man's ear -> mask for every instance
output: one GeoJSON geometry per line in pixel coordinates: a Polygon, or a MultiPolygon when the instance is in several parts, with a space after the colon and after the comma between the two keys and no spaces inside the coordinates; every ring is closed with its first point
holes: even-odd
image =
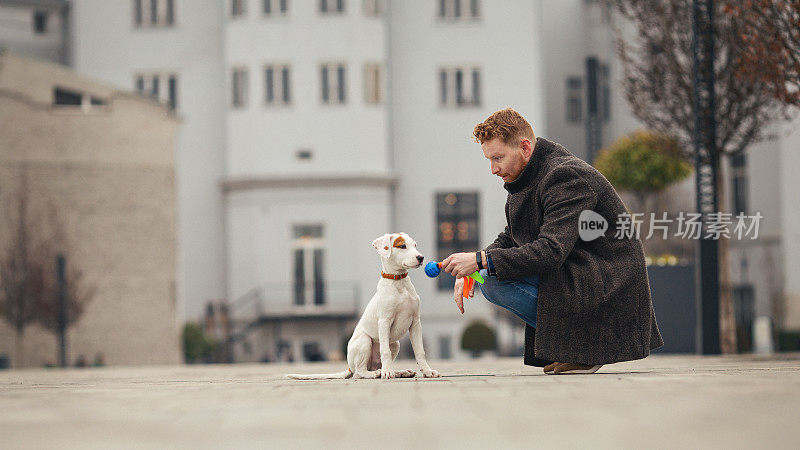
{"type": "Polygon", "coordinates": [[[391,253],[392,249],[392,244],[394,240],[395,234],[386,234],[381,237],[375,239],[372,243],[373,246],[381,257],[389,257],[391,253]]]}
{"type": "Polygon", "coordinates": [[[533,142],[529,139],[528,138],[524,138],[520,143],[520,147],[523,155],[526,160],[530,158],[532,155],[534,146],[533,142]]]}

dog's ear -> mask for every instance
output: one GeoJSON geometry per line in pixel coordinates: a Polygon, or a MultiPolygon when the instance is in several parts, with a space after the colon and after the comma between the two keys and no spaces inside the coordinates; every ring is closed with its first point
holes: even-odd
{"type": "Polygon", "coordinates": [[[383,257],[389,257],[391,253],[393,243],[395,236],[394,234],[386,234],[376,239],[372,243],[373,247],[377,250],[378,254],[383,257]]]}

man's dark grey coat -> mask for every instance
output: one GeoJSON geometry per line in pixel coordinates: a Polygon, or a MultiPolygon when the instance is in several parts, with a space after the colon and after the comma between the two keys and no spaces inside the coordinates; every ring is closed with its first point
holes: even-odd
{"type": "MultiPolygon", "coordinates": [[[[537,274],[540,278],[535,339],[526,339],[526,353],[546,360],[588,364],[604,364],[643,358],[653,349],[664,345],[654,315],[642,244],[639,239],[615,238],[618,214],[626,212],[624,204],[610,183],[595,169],[558,144],[538,137],[530,161],[517,179],[503,186],[509,192],[505,209],[508,226],[487,249],[490,254],[499,280],[509,280],[537,274]],[[604,235],[589,242],[580,239],[578,218],[583,210],[592,210],[605,218],[609,225],[604,235]]],[[[525,335],[533,333],[529,325],[525,335]]]]}

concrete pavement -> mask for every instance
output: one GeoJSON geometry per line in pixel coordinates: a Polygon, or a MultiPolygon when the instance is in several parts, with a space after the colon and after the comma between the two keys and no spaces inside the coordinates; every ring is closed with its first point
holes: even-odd
{"type": "MultiPolygon", "coordinates": [[[[112,447],[203,448],[540,448],[733,448],[796,447],[800,441],[800,354],[769,358],[753,357],[652,356],[644,360],[605,366],[595,375],[551,376],[521,365],[521,358],[460,361],[432,361],[432,366],[448,376],[438,379],[294,381],[282,378],[285,372],[340,372],[343,363],[280,365],[235,365],[0,371],[0,445],[4,448],[108,448],[112,447]]],[[[398,367],[416,367],[412,361],[398,361],[398,367]]]]}

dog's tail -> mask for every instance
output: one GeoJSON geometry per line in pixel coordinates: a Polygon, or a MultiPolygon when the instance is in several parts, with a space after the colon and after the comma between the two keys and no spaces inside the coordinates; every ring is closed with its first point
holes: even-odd
{"type": "Polygon", "coordinates": [[[337,373],[325,374],[287,374],[286,377],[288,378],[300,380],[310,380],[333,379],[347,379],[353,376],[352,372],[349,368],[342,372],[337,373]]]}

